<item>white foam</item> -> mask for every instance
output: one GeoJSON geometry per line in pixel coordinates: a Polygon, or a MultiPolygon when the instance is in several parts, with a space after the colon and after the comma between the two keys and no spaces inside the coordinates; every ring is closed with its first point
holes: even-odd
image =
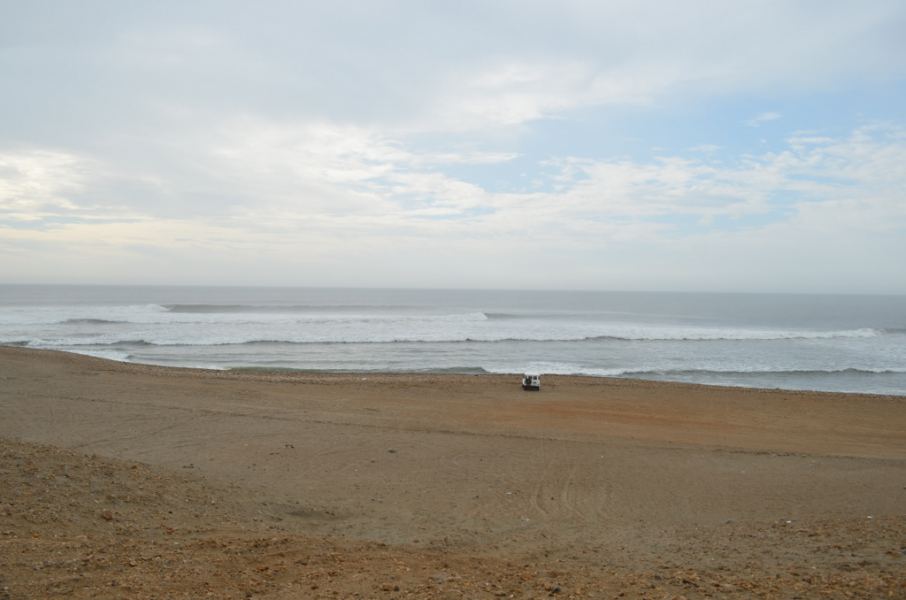
{"type": "Polygon", "coordinates": [[[86,355],[120,362],[129,362],[129,354],[126,352],[116,350],[100,349],[82,349],[77,353],[86,355]]]}

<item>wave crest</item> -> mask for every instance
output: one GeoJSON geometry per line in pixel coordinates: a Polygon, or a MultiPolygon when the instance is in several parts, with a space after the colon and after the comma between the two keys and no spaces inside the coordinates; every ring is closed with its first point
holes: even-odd
{"type": "MultiPolygon", "coordinates": [[[[249,331],[232,335],[228,332],[210,330],[191,336],[170,336],[172,332],[138,338],[97,335],[89,338],[81,337],[39,338],[28,340],[15,339],[5,343],[25,343],[35,345],[71,347],[76,346],[148,345],[165,346],[249,346],[269,344],[294,345],[389,344],[529,344],[562,343],[584,344],[597,343],[675,343],[760,342],[792,340],[822,340],[840,338],[869,338],[883,335],[883,331],[871,329],[813,332],[742,330],[737,331],[711,330],[645,331],[625,331],[612,334],[587,336],[565,334],[558,336],[546,332],[518,337],[509,336],[506,331],[489,333],[484,335],[453,330],[429,330],[411,335],[400,334],[406,329],[393,328],[388,330],[368,330],[352,331],[321,329],[312,331],[301,329],[296,332],[281,331],[274,337],[252,337],[249,331]]],[[[470,315],[450,315],[431,319],[447,319],[452,322],[481,320],[483,312],[470,315]]],[[[139,334],[144,336],[149,332],[145,331],[139,334]]]]}
{"type": "Polygon", "coordinates": [[[104,319],[98,318],[72,318],[58,322],[61,324],[73,324],[77,325],[82,324],[121,324],[128,323],[128,321],[104,319]]]}

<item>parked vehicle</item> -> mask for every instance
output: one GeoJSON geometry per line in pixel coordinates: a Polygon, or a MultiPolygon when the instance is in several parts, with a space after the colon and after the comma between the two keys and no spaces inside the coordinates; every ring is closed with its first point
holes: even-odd
{"type": "Polygon", "coordinates": [[[522,382],[522,389],[526,391],[540,391],[541,384],[540,379],[540,375],[533,373],[527,373],[523,375],[522,382]]]}

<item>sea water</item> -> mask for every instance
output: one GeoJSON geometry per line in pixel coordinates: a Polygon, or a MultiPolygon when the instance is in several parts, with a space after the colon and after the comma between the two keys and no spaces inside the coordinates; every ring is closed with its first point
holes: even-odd
{"type": "Polygon", "coordinates": [[[0,286],[0,344],[62,350],[130,362],[220,369],[243,368],[361,371],[581,374],[756,387],[906,394],[906,297],[894,296],[532,291],[73,286],[0,286]]]}

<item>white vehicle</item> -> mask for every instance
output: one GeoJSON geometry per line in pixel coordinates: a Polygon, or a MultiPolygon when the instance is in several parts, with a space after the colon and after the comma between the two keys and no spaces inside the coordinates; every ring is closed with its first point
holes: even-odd
{"type": "Polygon", "coordinates": [[[540,375],[535,373],[524,373],[522,380],[522,389],[526,391],[540,391],[540,375]]]}

